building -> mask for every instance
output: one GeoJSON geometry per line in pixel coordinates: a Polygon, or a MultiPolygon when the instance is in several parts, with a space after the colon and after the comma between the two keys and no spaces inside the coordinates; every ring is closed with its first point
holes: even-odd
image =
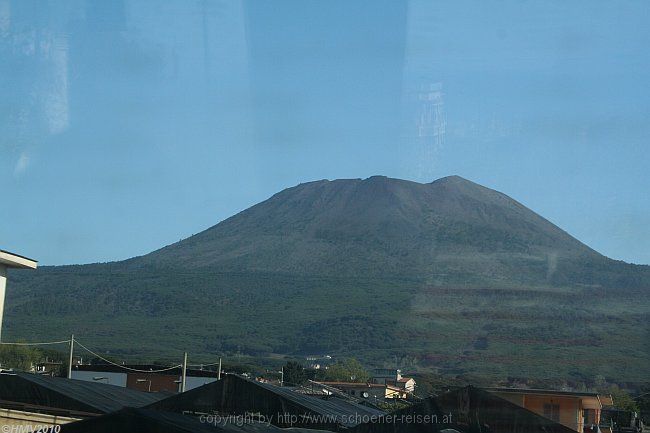
{"type": "Polygon", "coordinates": [[[407,398],[407,393],[404,389],[384,383],[370,383],[348,382],[317,382],[320,384],[338,389],[350,396],[359,399],[383,400],[388,399],[403,399],[407,398]]]}
{"type": "MultiPolygon", "coordinates": [[[[107,365],[73,365],[71,378],[79,380],[104,383],[149,392],[165,391],[174,393],[179,391],[179,386],[181,379],[182,369],[178,367],[161,372],[154,371],[163,368],[157,365],[132,365],[118,366],[105,364],[107,365]]],[[[217,372],[208,370],[186,369],[186,391],[199,387],[217,380],[217,372]]]]}
{"type": "Polygon", "coordinates": [[[414,379],[410,377],[403,377],[401,374],[401,370],[397,369],[375,369],[373,371],[372,382],[379,384],[387,384],[400,389],[408,393],[414,392],[416,383],[414,379]]]}
{"type": "Polygon", "coordinates": [[[316,370],[321,369],[327,369],[332,362],[332,357],[329,355],[310,355],[305,358],[308,362],[307,364],[307,368],[316,370]]]}
{"type": "Polygon", "coordinates": [[[1,330],[2,332],[2,324],[4,309],[4,305],[7,277],[7,269],[11,268],[28,269],[35,269],[37,266],[37,261],[6,251],[0,249],[0,342],[2,338],[1,330]]]}
{"type": "Polygon", "coordinates": [[[603,405],[612,405],[612,399],[610,395],[602,395],[595,393],[529,389],[507,388],[487,388],[489,392],[529,410],[561,424],[577,432],[583,432],[585,428],[599,424],[603,405]]]}
{"type": "Polygon", "coordinates": [[[65,367],[61,361],[54,361],[46,359],[47,360],[37,363],[35,366],[34,371],[39,374],[44,374],[53,376],[57,376],[63,371],[65,367]]]}

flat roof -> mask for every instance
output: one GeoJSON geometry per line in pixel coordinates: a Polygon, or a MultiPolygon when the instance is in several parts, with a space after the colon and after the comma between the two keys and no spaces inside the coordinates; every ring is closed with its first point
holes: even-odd
{"type": "Polygon", "coordinates": [[[37,266],[37,261],[23,256],[0,249],[0,264],[12,268],[24,268],[35,269],[37,266]]]}
{"type": "Polygon", "coordinates": [[[482,388],[489,392],[519,393],[526,394],[533,394],[556,395],[561,395],[581,397],[598,397],[602,394],[591,392],[564,391],[560,390],[536,389],[522,388],[505,388],[492,387],[488,388],[482,388]]]}
{"type": "Polygon", "coordinates": [[[613,405],[613,400],[611,394],[605,394],[590,392],[564,391],[556,390],[537,389],[515,388],[485,388],[485,390],[489,392],[519,394],[548,395],[554,395],[558,396],[582,398],[583,402],[588,401],[592,402],[597,401],[601,406],[606,405],[613,405]]]}

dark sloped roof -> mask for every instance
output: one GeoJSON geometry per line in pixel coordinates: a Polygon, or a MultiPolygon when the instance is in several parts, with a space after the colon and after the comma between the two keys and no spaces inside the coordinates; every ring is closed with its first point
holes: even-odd
{"type": "Polygon", "coordinates": [[[97,413],[107,413],[121,409],[126,406],[137,407],[145,406],[169,396],[167,393],[149,393],[107,384],[77,380],[39,375],[21,372],[11,373],[0,373],[0,400],[6,400],[23,403],[84,412],[97,413]]]}
{"type": "Polygon", "coordinates": [[[351,430],[355,433],[405,433],[440,432],[451,429],[466,433],[490,432],[495,433],[576,433],[571,429],[510,402],[480,389],[469,386],[464,388],[452,391],[436,397],[430,397],[415,405],[389,414],[390,422],[385,418],[372,423],[362,424],[351,430]],[[427,422],[415,422],[416,417],[431,416],[427,422]]]}
{"type": "Polygon", "coordinates": [[[230,414],[240,414],[250,412],[258,413],[280,427],[291,427],[295,426],[334,429],[338,426],[350,427],[371,418],[376,418],[386,413],[381,410],[365,406],[336,397],[321,398],[296,392],[292,389],[253,381],[236,375],[226,375],[219,381],[204,385],[182,394],[177,395],[150,405],[151,409],[179,412],[202,412],[207,413],[213,411],[230,414]],[[295,424],[286,419],[280,419],[277,415],[299,415],[295,424]]]}
{"type": "MultiPolygon", "coordinates": [[[[270,424],[245,422],[240,425],[227,422],[216,422],[211,419],[201,421],[199,418],[175,413],[138,408],[125,408],[116,412],[94,418],[63,425],[61,429],[61,433],[113,433],[117,432],[124,433],[213,433],[217,432],[240,433],[256,433],[261,432],[281,433],[285,431],[270,424]]],[[[314,430],[290,429],[286,433],[319,433],[314,430]]]]}
{"type": "Polygon", "coordinates": [[[255,383],[259,386],[268,390],[316,413],[336,417],[338,422],[349,427],[360,423],[361,421],[356,422],[352,421],[355,415],[359,415],[358,419],[368,419],[385,415],[385,412],[371,407],[365,406],[334,396],[323,398],[316,397],[296,392],[290,388],[276,386],[264,383],[255,383]],[[344,422],[340,420],[349,420],[344,422]]]}

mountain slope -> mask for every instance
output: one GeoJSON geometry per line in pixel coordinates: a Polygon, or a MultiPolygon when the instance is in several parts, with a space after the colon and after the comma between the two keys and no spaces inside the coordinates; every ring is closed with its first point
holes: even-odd
{"type": "MultiPolygon", "coordinates": [[[[132,265],[163,266],[189,268],[209,267],[214,270],[240,272],[276,272],[303,275],[349,275],[386,276],[405,275],[464,284],[476,283],[484,286],[492,282],[541,285],[556,284],[612,284],[607,268],[616,265],[519,203],[505,195],[455,176],[440,179],[428,185],[376,176],[365,180],[316,181],[287,189],[199,234],[132,261],[132,265]],[[593,269],[595,276],[583,271],[586,264],[593,269]]],[[[618,270],[615,278],[622,278],[618,270]]]]}
{"type": "Polygon", "coordinates": [[[141,257],[113,263],[42,268],[34,272],[13,272],[7,298],[4,335],[26,338],[33,332],[58,338],[71,332],[118,356],[154,358],[187,350],[202,355],[328,352],[334,355],[353,355],[378,365],[401,358],[404,368],[439,368],[452,372],[503,376],[525,372],[530,375],[612,375],[634,379],[643,374],[649,338],[650,267],[631,265],[606,258],[508,196],[455,176],[424,184],[376,176],[365,179],[308,182],[286,190],[194,236],[141,257]],[[616,367],[623,359],[629,367],[625,373],[616,367]],[[624,340],[630,344],[622,348],[613,343],[624,340]]]}

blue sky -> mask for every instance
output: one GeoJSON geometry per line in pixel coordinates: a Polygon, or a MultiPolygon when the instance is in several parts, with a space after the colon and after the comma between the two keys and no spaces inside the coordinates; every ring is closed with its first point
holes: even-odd
{"type": "Polygon", "coordinates": [[[359,178],[380,174],[424,182],[455,173],[512,196],[597,250],[613,258],[650,265],[650,185],[648,141],[650,137],[650,2],[616,2],[354,1],[192,1],[0,0],[0,186],[0,247],[34,257],[46,265],[116,260],[143,254],[200,231],[286,187],[314,179],[359,178]]]}

